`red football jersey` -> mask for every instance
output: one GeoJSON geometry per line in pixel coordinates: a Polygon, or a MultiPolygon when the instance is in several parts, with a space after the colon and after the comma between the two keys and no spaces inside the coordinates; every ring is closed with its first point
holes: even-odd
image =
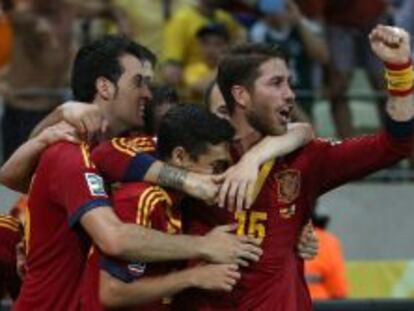
{"type": "Polygon", "coordinates": [[[16,270],[16,246],[22,239],[22,226],[19,220],[11,216],[4,215],[0,215],[0,299],[9,294],[14,299],[16,299],[19,293],[21,282],[16,270]]]}
{"type": "MultiPolygon", "coordinates": [[[[148,183],[140,182],[135,183],[128,183],[123,185],[113,193],[113,205],[115,211],[122,221],[147,227],[172,234],[181,233],[181,215],[179,210],[176,206],[180,198],[180,195],[172,191],[167,192],[161,188],[148,183]]],[[[105,309],[100,305],[98,294],[100,269],[103,269],[113,276],[125,282],[131,282],[136,281],[145,276],[153,276],[166,274],[177,268],[179,264],[172,262],[154,263],[148,264],[140,262],[130,262],[108,257],[95,251],[88,260],[88,264],[83,285],[83,310],[96,311],[105,309]]],[[[159,311],[170,310],[170,297],[165,298],[148,304],[123,308],[121,310],[159,311]]]]}
{"type": "Polygon", "coordinates": [[[155,159],[149,155],[155,153],[155,147],[154,138],[149,136],[134,134],[129,135],[131,136],[119,137],[100,143],[92,152],[92,159],[104,178],[108,182],[118,182],[141,181],[147,170],[155,159]]]}
{"type": "Polygon", "coordinates": [[[89,146],[85,144],[78,145],[65,142],[61,142],[49,147],[42,155],[33,179],[29,195],[25,232],[27,257],[27,274],[14,310],[54,310],[79,310],[80,283],[81,277],[85,267],[90,241],[79,222],[82,216],[91,209],[103,206],[110,206],[103,182],[89,156],[89,146]]]}
{"type": "MultiPolygon", "coordinates": [[[[343,142],[332,142],[321,140],[315,140],[305,147],[283,159],[268,163],[262,167],[258,184],[261,183],[257,198],[250,210],[227,215],[227,222],[235,221],[239,223],[238,233],[252,235],[263,239],[262,245],[264,252],[259,262],[242,271],[242,277],[231,294],[226,294],[192,291],[191,295],[181,295],[175,310],[207,310],[304,311],[313,309],[304,277],[303,262],[296,254],[296,244],[302,228],[307,223],[318,196],[353,179],[359,178],[379,169],[391,165],[410,153],[411,145],[410,139],[402,140],[395,139],[385,132],[374,135],[351,139],[343,142]]],[[[192,211],[190,220],[184,214],[184,226],[191,233],[201,233],[216,225],[208,213],[209,209],[206,208],[199,212],[192,211]]],[[[223,222],[223,212],[219,212],[219,221],[223,222]]]]}

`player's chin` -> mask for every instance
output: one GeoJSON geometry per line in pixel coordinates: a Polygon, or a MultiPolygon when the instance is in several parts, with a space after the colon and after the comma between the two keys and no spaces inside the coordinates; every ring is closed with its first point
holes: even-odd
{"type": "Polygon", "coordinates": [[[277,122],[279,123],[274,123],[274,126],[270,129],[268,134],[272,136],[276,136],[283,135],[287,133],[287,123],[283,123],[277,122]]]}
{"type": "Polygon", "coordinates": [[[135,117],[134,120],[131,120],[130,123],[134,125],[134,128],[142,128],[144,125],[144,121],[145,123],[143,115],[139,115],[135,117]]]}

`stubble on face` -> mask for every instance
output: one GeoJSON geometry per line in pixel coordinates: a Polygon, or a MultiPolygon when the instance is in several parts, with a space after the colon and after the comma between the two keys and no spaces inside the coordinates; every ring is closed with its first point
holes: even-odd
{"type": "Polygon", "coordinates": [[[290,87],[290,75],[285,62],[280,59],[271,59],[261,65],[259,69],[260,73],[253,86],[249,91],[250,101],[246,108],[245,115],[248,122],[253,128],[264,136],[269,135],[274,136],[286,134],[289,116],[293,106],[294,99],[294,95],[290,87]]]}
{"type": "Polygon", "coordinates": [[[120,62],[124,70],[117,84],[118,89],[113,101],[114,108],[114,112],[120,125],[123,130],[131,129],[142,130],[144,123],[144,109],[151,98],[151,94],[148,88],[153,75],[152,64],[145,60],[141,60],[131,55],[128,54],[121,57],[120,62]]]}

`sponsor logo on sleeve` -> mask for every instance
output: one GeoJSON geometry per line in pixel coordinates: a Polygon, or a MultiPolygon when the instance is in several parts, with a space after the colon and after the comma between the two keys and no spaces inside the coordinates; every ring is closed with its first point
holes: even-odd
{"type": "Polygon", "coordinates": [[[92,196],[107,196],[104,185],[104,182],[102,177],[96,174],[92,173],[85,173],[85,178],[90,192],[92,196]]]}

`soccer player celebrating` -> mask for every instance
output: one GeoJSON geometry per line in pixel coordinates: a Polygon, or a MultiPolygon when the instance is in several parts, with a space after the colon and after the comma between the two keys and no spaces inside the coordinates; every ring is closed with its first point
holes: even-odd
{"type": "MultiPolygon", "coordinates": [[[[168,303],[169,297],[186,288],[195,287],[212,290],[230,291],[240,276],[237,270],[237,265],[203,265],[193,268],[175,272],[181,265],[176,262],[157,263],[133,262],[123,261],[99,254],[95,251],[89,259],[83,287],[83,307],[87,310],[101,310],[106,307],[123,307],[123,310],[169,310],[168,303]]],[[[160,159],[171,165],[204,174],[211,174],[230,165],[229,143],[234,134],[234,130],[229,123],[195,106],[184,105],[175,107],[168,111],[161,123],[158,137],[157,148],[160,159]]],[[[114,209],[121,220],[172,234],[182,233],[180,202],[184,195],[176,191],[164,189],[151,183],[143,182],[126,183],[114,191],[112,199],[114,209]]]]}
{"type": "MultiPolygon", "coordinates": [[[[110,207],[110,203],[104,187],[103,181],[89,155],[92,146],[85,143],[60,142],[51,146],[41,156],[30,189],[25,233],[27,257],[27,271],[22,289],[13,310],[78,310],[80,302],[80,283],[91,239],[106,255],[145,262],[197,258],[203,258],[212,262],[237,264],[241,260],[258,261],[261,251],[255,238],[237,237],[229,232],[228,226],[220,227],[205,236],[170,235],[140,226],[121,222],[110,207]]],[[[152,97],[148,85],[152,78],[155,59],[152,53],[145,48],[125,38],[107,37],[82,48],[77,54],[72,74],[72,89],[77,100],[90,101],[99,107],[108,122],[110,134],[116,135],[133,127],[143,126],[144,105],[152,97]]],[[[208,188],[197,182],[186,187],[191,175],[146,157],[137,174],[146,177],[148,173],[154,181],[160,180],[179,188],[208,192],[208,188]]],[[[209,183],[206,177],[203,182],[209,183]]]]}
{"type": "MultiPolygon", "coordinates": [[[[295,253],[295,245],[302,227],[308,221],[318,196],[349,181],[363,176],[390,165],[410,154],[412,142],[414,109],[413,104],[413,73],[410,56],[409,35],[403,30],[387,26],[377,26],[371,33],[369,39],[374,53],[385,63],[389,97],[387,105],[387,127],[379,133],[338,142],[316,139],[303,148],[285,157],[269,161],[261,168],[255,193],[256,197],[250,209],[227,215],[227,222],[239,221],[239,234],[249,234],[263,239],[263,254],[259,261],[247,269],[241,269],[242,277],[230,294],[194,293],[181,301],[176,310],[207,310],[304,311],[313,309],[304,277],[303,262],[295,253]]],[[[234,158],[240,157],[266,135],[283,135],[286,131],[295,96],[290,85],[290,75],[286,58],[277,47],[258,44],[242,44],[231,49],[220,63],[217,80],[227,106],[231,121],[236,130],[236,139],[233,144],[234,158]]],[[[221,188],[220,205],[234,205],[240,193],[246,192],[246,187],[239,183],[232,183],[232,178],[228,178],[221,188]]],[[[209,228],[218,222],[204,213],[192,213],[193,232],[200,232],[200,225],[209,228]]],[[[227,174],[233,174],[233,167],[227,174]]]]}

